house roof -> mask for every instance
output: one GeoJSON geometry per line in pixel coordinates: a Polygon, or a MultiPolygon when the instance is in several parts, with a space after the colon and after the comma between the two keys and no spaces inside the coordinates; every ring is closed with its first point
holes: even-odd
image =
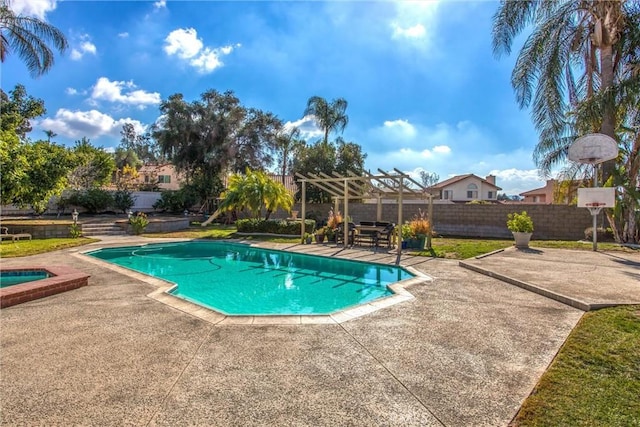
{"type": "Polygon", "coordinates": [[[465,179],[473,177],[479,180],[485,184],[493,187],[498,190],[502,189],[489,181],[478,176],[470,173],[471,174],[458,175],[438,183],[429,188],[441,189],[458,182],[465,180],[465,179]]]}
{"type": "Polygon", "coordinates": [[[518,194],[521,196],[529,196],[542,194],[546,194],[546,190],[547,188],[546,186],[544,187],[538,188],[524,192],[518,194]]]}

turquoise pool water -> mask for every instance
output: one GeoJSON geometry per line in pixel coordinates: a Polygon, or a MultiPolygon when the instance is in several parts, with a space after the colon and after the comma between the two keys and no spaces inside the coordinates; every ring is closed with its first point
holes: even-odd
{"type": "Polygon", "coordinates": [[[0,272],[0,288],[11,286],[28,282],[45,279],[49,277],[49,273],[45,271],[41,270],[29,270],[27,271],[4,271],[0,272]]]}
{"type": "Polygon", "coordinates": [[[391,295],[386,285],[413,277],[408,271],[398,267],[255,248],[246,245],[223,242],[185,242],[177,243],[103,249],[88,253],[90,256],[176,283],[178,287],[171,291],[177,296],[231,315],[306,314],[328,314],[349,307],[391,295]]]}

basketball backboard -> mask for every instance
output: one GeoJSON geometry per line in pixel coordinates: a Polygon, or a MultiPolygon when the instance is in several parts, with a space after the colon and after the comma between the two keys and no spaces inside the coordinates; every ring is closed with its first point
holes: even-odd
{"type": "Polygon", "coordinates": [[[569,148],[568,152],[568,156],[570,160],[581,163],[597,164],[609,160],[616,158],[618,155],[618,144],[614,139],[606,135],[598,133],[593,133],[582,136],[574,141],[569,148]]]}
{"type": "Polygon", "coordinates": [[[598,187],[594,188],[578,188],[578,207],[583,207],[592,208],[596,207],[613,208],[615,205],[615,189],[612,187],[598,187]]]}

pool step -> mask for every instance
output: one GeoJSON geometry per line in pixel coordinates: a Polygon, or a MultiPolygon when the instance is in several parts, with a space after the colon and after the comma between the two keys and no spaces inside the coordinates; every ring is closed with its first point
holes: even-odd
{"type": "Polygon", "coordinates": [[[83,236],[87,237],[94,236],[100,236],[129,235],[126,231],[119,226],[114,223],[82,223],[82,232],[83,236]]]}

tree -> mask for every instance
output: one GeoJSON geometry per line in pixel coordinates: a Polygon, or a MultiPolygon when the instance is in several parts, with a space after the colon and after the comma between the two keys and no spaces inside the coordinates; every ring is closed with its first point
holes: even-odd
{"type": "Polygon", "coordinates": [[[47,138],[47,142],[51,142],[51,138],[53,138],[58,135],[53,131],[51,130],[45,130],[44,133],[46,134],[47,138]]]}
{"type": "Polygon", "coordinates": [[[344,141],[340,136],[336,141],[336,151],[335,158],[336,156],[335,171],[343,175],[347,175],[351,173],[358,175],[362,175],[364,172],[364,162],[368,154],[362,152],[362,147],[356,143],[344,141]]]}
{"type": "Polygon", "coordinates": [[[229,150],[230,164],[230,170],[234,172],[241,172],[248,168],[253,169],[265,169],[266,166],[273,163],[273,159],[271,153],[275,150],[277,130],[282,127],[282,123],[276,116],[271,113],[252,108],[246,110],[240,127],[229,150]]]}
{"type": "Polygon", "coordinates": [[[287,174],[287,170],[291,167],[289,158],[292,152],[305,143],[300,138],[300,130],[296,127],[285,128],[287,127],[281,127],[277,132],[275,138],[275,150],[278,154],[279,169],[281,173],[281,179],[283,186],[285,183],[285,178],[287,174]]]}
{"type": "Polygon", "coordinates": [[[44,141],[38,141],[34,143],[19,143],[15,135],[5,139],[5,135],[9,133],[4,131],[1,154],[2,160],[2,203],[15,205],[20,207],[31,206],[37,215],[41,215],[46,211],[49,200],[52,196],[60,195],[66,187],[68,174],[74,164],[72,154],[65,147],[44,141]],[[5,155],[12,156],[6,160],[5,155]]]}
{"type": "MultiPolygon", "coordinates": [[[[507,0],[502,2],[494,18],[493,39],[494,54],[510,53],[514,38],[527,27],[533,24],[533,29],[520,52],[512,76],[512,82],[518,102],[523,109],[532,103],[534,122],[540,133],[540,140],[534,154],[535,161],[546,171],[566,158],[566,145],[575,139],[575,126],[569,114],[581,102],[599,92],[606,93],[614,84],[621,67],[619,41],[626,24],[627,6],[633,7],[630,1],[574,0],[547,1],[543,0],[521,1],[507,0]]],[[[607,102],[601,116],[588,126],[615,139],[616,119],[616,108],[612,102],[607,102]]],[[[606,177],[610,175],[613,164],[607,168],[606,177]]]]}
{"type": "MultiPolygon", "coordinates": [[[[637,118],[634,114],[638,104],[640,45],[640,3],[631,0],[617,1],[587,0],[581,1],[546,1],[542,0],[522,1],[507,0],[502,3],[494,18],[493,42],[495,54],[509,53],[515,37],[531,24],[533,29],[520,52],[512,76],[512,81],[520,107],[531,106],[534,122],[540,134],[533,159],[544,174],[565,161],[569,145],[580,135],[591,132],[600,132],[618,140],[621,154],[618,159],[603,163],[603,182],[611,178],[610,184],[623,186],[627,195],[632,195],[637,177],[634,160],[640,148],[625,130],[634,129],[637,136],[637,118]]],[[[617,213],[628,218],[623,228],[631,227],[628,222],[638,207],[638,200],[626,195],[627,214],[617,213]]],[[[610,216],[609,221],[615,231],[616,219],[610,216]]],[[[620,234],[614,231],[617,240],[621,239],[620,234]]]]}
{"type": "Polygon", "coordinates": [[[343,98],[334,99],[329,104],[324,98],[317,96],[313,96],[308,100],[306,109],[304,111],[304,116],[312,115],[317,126],[321,128],[324,133],[324,137],[323,141],[326,146],[328,143],[328,136],[330,132],[337,131],[343,132],[348,123],[348,116],[346,115],[347,101],[343,98]]]}
{"type": "Polygon", "coordinates": [[[21,142],[16,133],[11,131],[2,129],[0,132],[0,170],[1,174],[0,185],[0,194],[1,204],[12,204],[17,201],[21,200],[21,196],[25,191],[27,176],[26,172],[29,167],[28,159],[25,154],[24,146],[21,142]]]}
{"type": "Polygon", "coordinates": [[[37,77],[47,73],[54,63],[54,53],[49,44],[55,49],[62,53],[69,47],[64,35],[60,30],[48,23],[34,17],[17,15],[10,9],[8,1],[2,0],[0,7],[0,59],[3,63],[11,52],[15,52],[25,63],[31,75],[37,77]]]}
{"type": "Polygon", "coordinates": [[[438,174],[434,173],[427,172],[427,171],[422,170],[420,171],[420,175],[421,181],[423,186],[427,187],[431,187],[438,183],[440,178],[438,174]]]}
{"type": "Polygon", "coordinates": [[[142,164],[155,164],[164,160],[160,152],[160,147],[153,139],[150,132],[139,134],[132,123],[125,123],[120,133],[121,135],[121,141],[118,149],[128,153],[128,157],[131,153],[135,154],[140,163],[136,167],[140,166],[142,164]]]}
{"type": "Polygon", "coordinates": [[[84,137],[76,142],[73,150],[76,160],[76,166],[71,173],[69,177],[69,182],[72,188],[84,190],[95,189],[105,185],[109,184],[116,169],[114,158],[102,148],[94,147],[88,138],[84,137]]]}
{"type": "Polygon", "coordinates": [[[227,189],[221,195],[223,199],[218,209],[214,214],[214,218],[223,212],[247,209],[252,213],[255,218],[260,218],[264,208],[265,211],[265,219],[269,219],[270,214],[279,208],[289,211],[293,204],[293,197],[285,188],[283,184],[277,182],[269,178],[264,172],[247,170],[244,174],[234,174],[230,177],[227,189]]]}
{"type": "MultiPolygon", "coordinates": [[[[358,144],[351,142],[346,142],[339,137],[336,144],[325,144],[321,142],[309,145],[305,144],[297,147],[292,164],[292,173],[299,173],[306,176],[310,174],[314,174],[318,175],[323,173],[331,176],[334,171],[344,175],[350,172],[357,174],[362,174],[364,170],[364,161],[366,157],[361,148],[358,144]]],[[[331,195],[310,184],[306,190],[307,201],[317,203],[325,203],[331,201],[331,195]]]]}
{"type": "Polygon", "coordinates": [[[9,95],[0,89],[0,95],[1,99],[0,106],[0,129],[14,132],[22,140],[26,140],[26,134],[32,130],[30,120],[45,114],[46,110],[44,106],[44,101],[33,97],[27,94],[26,89],[23,85],[17,84],[13,90],[9,91],[9,95]]]}
{"type": "Polygon", "coordinates": [[[199,183],[201,202],[219,194],[214,192],[221,187],[221,176],[228,172],[239,172],[248,167],[258,170],[265,170],[272,162],[272,155],[277,131],[281,126],[280,120],[271,113],[242,106],[239,99],[230,91],[220,93],[214,90],[209,90],[201,95],[199,101],[187,102],[181,94],[174,94],[161,103],[160,109],[163,118],[154,128],[153,137],[157,140],[162,151],[178,170],[184,172],[188,184],[195,180],[199,183]]]}

